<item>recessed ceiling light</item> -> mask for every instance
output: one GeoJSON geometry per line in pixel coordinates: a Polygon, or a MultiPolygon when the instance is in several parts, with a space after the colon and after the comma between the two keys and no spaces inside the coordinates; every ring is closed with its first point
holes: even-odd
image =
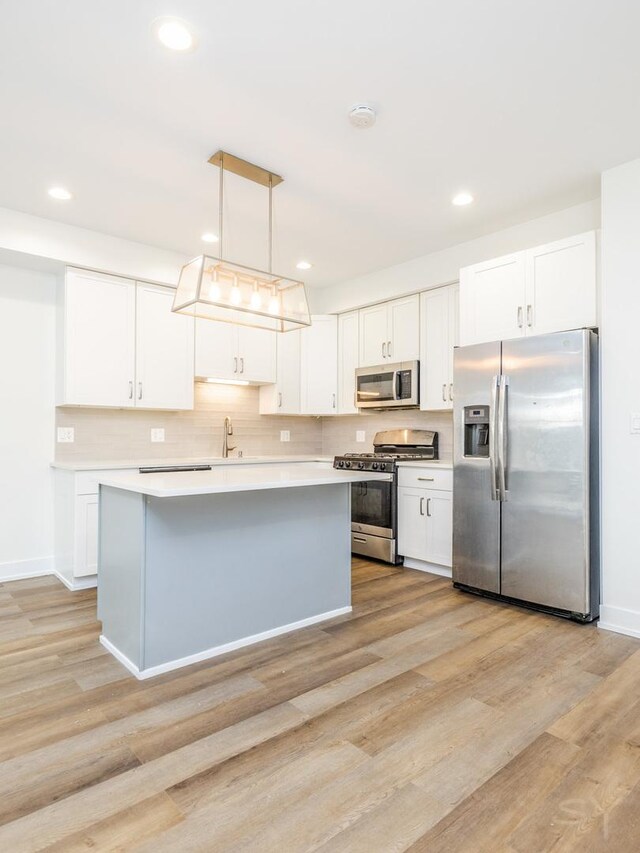
{"type": "Polygon", "coordinates": [[[461,192],[452,197],[452,204],[458,206],[465,206],[471,204],[474,200],[473,196],[467,192],[461,192]]]}
{"type": "Polygon", "coordinates": [[[217,235],[209,232],[205,232],[201,236],[202,241],[209,243],[216,243],[219,239],[217,235]]]}
{"type": "Polygon", "coordinates": [[[182,52],[193,50],[196,46],[196,38],[191,28],[186,22],[176,18],[169,18],[166,17],[157,19],[154,23],[153,28],[158,39],[164,46],[171,50],[182,52]]]}
{"type": "Polygon", "coordinates": [[[72,199],[73,197],[72,193],[68,190],[66,188],[57,186],[58,187],[53,187],[48,190],[49,196],[57,200],[67,201],[72,199]]]}
{"type": "Polygon", "coordinates": [[[312,268],[313,264],[307,261],[303,260],[300,260],[296,265],[297,269],[304,270],[308,270],[312,268]]]}

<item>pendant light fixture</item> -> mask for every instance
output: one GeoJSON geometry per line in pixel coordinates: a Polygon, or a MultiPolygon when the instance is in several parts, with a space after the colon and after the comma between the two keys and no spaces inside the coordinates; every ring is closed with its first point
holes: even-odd
{"type": "Polygon", "coordinates": [[[311,322],[304,283],[274,274],[272,270],[273,244],[273,188],[283,181],[281,177],[260,167],[219,150],[208,162],[219,167],[219,258],[205,254],[195,258],[182,267],[174,301],[172,311],[197,317],[284,332],[310,326],[311,322]],[[269,218],[268,251],[268,270],[264,271],[223,260],[223,219],[224,175],[225,169],[268,188],[269,218]]]}

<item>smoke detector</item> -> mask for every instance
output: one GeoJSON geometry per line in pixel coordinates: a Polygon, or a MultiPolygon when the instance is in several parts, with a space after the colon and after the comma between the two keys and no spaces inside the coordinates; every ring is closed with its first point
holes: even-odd
{"type": "Polygon", "coordinates": [[[349,121],[355,128],[364,129],[374,126],[376,119],[376,113],[374,109],[366,105],[357,105],[350,110],[349,115],[349,121]]]}

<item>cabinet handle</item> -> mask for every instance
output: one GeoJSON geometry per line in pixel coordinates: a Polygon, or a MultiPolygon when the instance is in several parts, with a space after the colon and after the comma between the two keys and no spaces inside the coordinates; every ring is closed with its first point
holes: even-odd
{"type": "Polygon", "coordinates": [[[332,395],[332,408],[335,409],[336,407],[336,395],[334,392],[332,395]]]}
{"type": "Polygon", "coordinates": [[[420,515],[423,516],[425,515],[424,508],[425,497],[420,497],[420,507],[419,512],[420,510],[420,515]]]}
{"type": "Polygon", "coordinates": [[[129,399],[133,399],[134,389],[134,383],[133,381],[129,381],[129,399]]]}
{"type": "Polygon", "coordinates": [[[367,541],[366,539],[361,537],[353,536],[353,540],[362,543],[366,543],[367,541]]]}
{"type": "Polygon", "coordinates": [[[526,311],[527,322],[527,326],[530,327],[532,326],[532,305],[528,303],[526,311]]]}
{"type": "Polygon", "coordinates": [[[138,399],[141,400],[142,400],[143,394],[143,389],[142,382],[139,382],[138,385],[138,399]]]}
{"type": "Polygon", "coordinates": [[[417,479],[420,481],[427,481],[432,482],[434,481],[434,477],[418,477],[417,479]]]}
{"type": "Polygon", "coordinates": [[[390,341],[388,341],[387,346],[387,356],[390,357],[391,357],[392,353],[392,342],[390,341]]]}
{"type": "Polygon", "coordinates": [[[387,357],[386,354],[386,344],[384,341],[382,344],[382,355],[383,359],[387,357]]]}
{"type": "Polygon", "coordinates": [[[522,306],[518,306],[517,313],[517,323],[519,328],[523,328],[523,311],[522,306]]]}
{"type": "Polygon", "coordinates": [[[238,371],[242,374],[244,371],[244,358],[242,357],[240,357],[240,371],[238,371]]]}
{"type": "Polygon", "coordinates": [[[238,372],[238,358],[236,357],[234,357],[234,368],[233,372],[236,373],[238,372]]]}
{"type": "Polygon", "coordinates": [[[280,408],[282,407],[282,392],[278,392],[278,404],[277,402],[278,408],[280,408]]]}
{"type": "Polygon", "coordinates": [[[427,517],[431,517],[431,498],[427,498],[427,517]]]}
{"type": "Polygon", "coordinates": [[[450,383],[449,386],[449,401],[453,402],[453,383],[450,383]]]}
{"type": "Polygon", "coordinates": [[[446,388],[447,386],[445,382],[442,386],[442,396],[443,402],[446,402],[446,388]]]}

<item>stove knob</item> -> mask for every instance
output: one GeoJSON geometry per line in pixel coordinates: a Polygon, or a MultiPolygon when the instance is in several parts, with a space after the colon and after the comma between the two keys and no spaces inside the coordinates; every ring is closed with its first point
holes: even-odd
{"type": "Polygon", "coordinates": [[[344,463],[346,468],[350,468],[351,466],[351,462],[349,461],[347,461],[344,463]]]}
{"type": "Polygon", "coordinates": [[[379,469],[382,471],[385,471],[387,466],[386,463],[381,462],[379,465],[379,469]]]}
{"type": "Polygon", "coordinates": [[[362,461],[358,462],[358,468],[360,469],[364,469],[365,465],[366,464],[362,461]]]}
{"type": "Polygon", "coordinates": [[[379,466],[379,463],[377,462],[373,462],[372,464],[372,468],[373,470],[377,470],[379,466]]]}
{"type": "Polygon", "coordinates": [[[343,468],[345,466],[345,462],[341,460],[338,463],[338,467],[343,468]]]}

